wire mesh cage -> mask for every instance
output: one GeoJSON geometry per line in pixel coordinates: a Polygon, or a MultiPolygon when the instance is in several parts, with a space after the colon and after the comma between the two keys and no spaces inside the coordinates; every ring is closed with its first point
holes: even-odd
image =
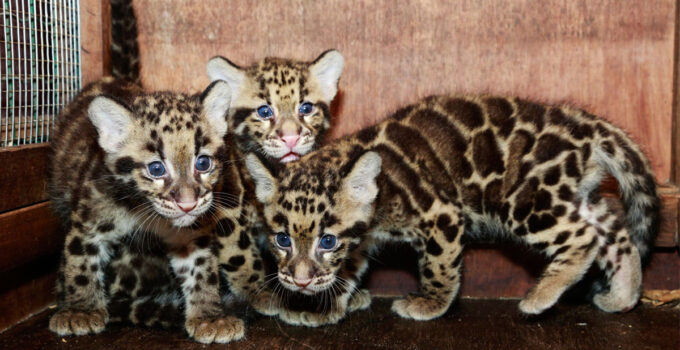
{"type": "Polygon", "coordinates": [[[0,18],[0,42],[2,46],[0,54],[0,93],[1,97],[0,120],[0,148],[48,141],[50,130],[62,106],[73,98],[81,86],[80,29],[80,9],[78,0],[0,0],[2,6],[0,18]]]}

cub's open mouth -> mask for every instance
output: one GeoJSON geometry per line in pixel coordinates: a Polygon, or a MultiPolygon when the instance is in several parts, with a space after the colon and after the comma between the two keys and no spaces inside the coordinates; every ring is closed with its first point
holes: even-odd
{"type": "Polygon", "coordinates": [[[296,160],[300,159],[300,155],[298,153],[292,152],[290,152],[280,158],[280,162],[285,163],[292,161],[296,161],[296,160]]]}

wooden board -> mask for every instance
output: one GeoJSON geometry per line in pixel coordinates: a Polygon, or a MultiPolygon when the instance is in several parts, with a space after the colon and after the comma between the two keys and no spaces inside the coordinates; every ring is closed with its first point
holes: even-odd
{"type": "Polygon", "coordinates": [[[46,200],[47,172],[47,163],[49,144],[37,144],[31,145],[7,148],[0,151],[0,164],[3,168],[0,174],[0,213],[13,209],[22,207],[46,200]]]}
{"type": "Polygon", "coordinates": [[[673,106],[672,135],[671,141],[672,147],[672,157],[671,180],[675,185],[680,185],[680,0],[676,4],[676,16],[675,47],[674,70],[673,99],[674,99],[673,106]]]}
{"type": "Polygon", "coordinates": [[[336,104],[337,119],[332,135],[339,136],[376,122],[398,107],[430,94],[453,92],[485,92],[516,95],[548,102],[565,101],[607,118],[630,132],[650,156],[659,182],[664,183],[670,179],[671,159],[671,119],[673,97],[674,43],[676,0],[614,0],[542,1],[539,6],[535,1],[469,0],[452,2],[443,0],[401,1],[288,0],[247,2],[208,0],[202,2],[134,0],[139,25],[142,78],[144,85],[152,89],[201,90],[209,83],[204,68],[210,57],[220,54],[243,66],[267,55],[312,59],[327,48],[337,48],[345,55],[346,63],[341,82],[341,95],[336,104]]]}
{"type": "Polygon", "coordinates": [[[64,237],[61,231],[59,221],[54,215],[49,202],[43,202],[32,206],[0,214],[0,272],[6,272],[24,265],[45,256],[58,253],[62,250],[64,237]]]}
{"type": "MultiPolygon", "coordinates": [[[[25,271],[31,278],[16,284],[12,284],[10,289],[0,288],[0,332],[35,313],[43,310],[55,300],[54,289],[56,277],[56,273],[36,274],[35,272],[25,271]]],[[[3,283],[7,283],[4,275],[0,274],[3,278],[3,283]]]]}
{"type": "Polygon", "coordinates": [[[109,26],[107,20],[110,24],[110,5],[108,0],[79,0],[81,25],[80,30],[81,38],[81,64],[82,84],[83,86],[102,77],[107,72],[109,61],[109,26]]]}
{"type": "Polygon", "coordinates": [[[680,192],[678,192],[677,187],[662,187],[658,190],[661,197],[661,208],[660,217],[661,215],[660,230],[655,245],[659,247],[676,247],[680,246],[680,239],[679,235],[680,227],[680,192]]]}

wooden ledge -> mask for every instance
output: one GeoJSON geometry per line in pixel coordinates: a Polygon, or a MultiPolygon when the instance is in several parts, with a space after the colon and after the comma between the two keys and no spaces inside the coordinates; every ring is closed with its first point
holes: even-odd
{"type": "Polygon", "coordinates": [[[438,349],[501,349],[505,348],[558,349],[678,349],[680,344],[677,334],[680,314],[671,308],[655,308],[643,304],[627,314],[609,314],[599,311],[590,305],[561,304],[540,317],[529,319],[519,314],[516,300],[465,299],[457,301],[446,314],[438,319],[426,322],[402,319],[390,311],[391,299],[375,298],[369,310],[353,313],[337,325],[315,328],[289,326],[274,318],[253,316],[252,311],[247,312],[246,339],[225,345],[205,345],[190,341],[182,330],[162,330],[110,325],[101,334],[75,337],[60,337],[50,332],[47,327],[51,310],[40,314],[0,335],[0,348],[13,349],[134,349],[143,348],[147,350],[176,348],[189,349],[438,349]]]}

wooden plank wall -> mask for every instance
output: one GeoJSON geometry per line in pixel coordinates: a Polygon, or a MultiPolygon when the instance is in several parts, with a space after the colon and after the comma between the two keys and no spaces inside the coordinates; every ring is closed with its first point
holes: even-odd
{"type": "Polygon", "coordinates": [[[198,91],[208,84],[204,66],[210,57],[220,54],[241,65],[268,55],[313,59],[326,48],[337,48],[345,55],[346,62],[333,136],[342,135],[379,120],[398,107],[430,94],[450,92],[486,92],[517,95],[548,102],[566,101],[609,119],[630,132],[651,158],[660,184],[670,179],[671,135],[675,0],[552,0],[540,1],[467,0],[459,1],[433,0],[412,1],[372,0],[359,1],[329,0],[230,1],[204,0],[201,6],[185,1],[134,0],[139,22],[142,78],[148,88],[198,91]]]}
{"type": "MultiPolygon", "coordinates": [[[[678,123],[673,123],[673,102],[677,95],[676,46],[677,0],[560,0],[532,1],[474,0],[452,1],[438,0],[406,1],[285,0],[258,2],[206,0],[201,7],[186,1],[134,0],[138,20],[143,85],[150,89],[197,91],[208,85],[204,64],[214,55],[222,55],[243,66],[268,55],[312,59],[327,48],[338,48],[346,58],[339,95],[333,106],[335,117],[331,137],[338,137],[380,120],[399,107],[431,94],[453,92],[484,92],[515,95],[547,102],[567,102],[608,119],[628,131],[650,157],[659,183],[669,185],[662,188],[664,207],[663,233],[657,244],[663,246],[677,246],[678,215],[677,162],[672,163],[673,147],[678,147],[678,123]]],[[[521,296],[536,276],[506,250],[480,247],[466,254],[466,280],[461,293],[471,296],[521,296]]],[[[647,288],[680,287],[677,252],[659,253],[648,270],[647,288]]],[[[415,281],[407,272],[387,266],[371,275],[369,284],[375,292],[409,291],[415,281]]],[[[523,261],[524,265],[543,266],[535,261],[523,261]]]]}
{"type": "Polygon", "coordinates": [[[674,68],[673,101],[673,111],[672,136],[671,141],[672,145],[671,174],[671,182],[677,185],[680,185],[680,0],[678,0],[676,7],[676,19],[675,23],[676,27],[675,34],[675,45],[674,68]]]}

